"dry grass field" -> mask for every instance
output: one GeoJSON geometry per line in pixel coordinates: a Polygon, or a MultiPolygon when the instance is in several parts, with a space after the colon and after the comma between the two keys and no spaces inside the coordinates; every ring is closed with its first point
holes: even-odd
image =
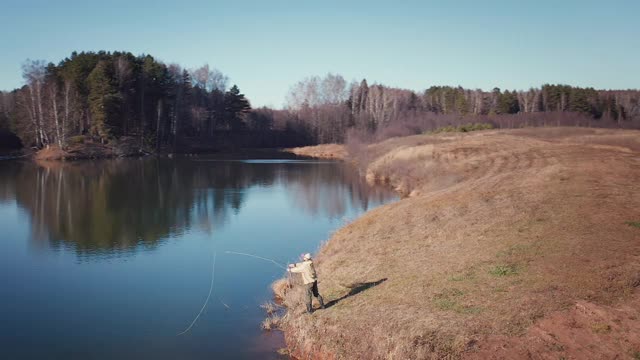
{"type": "Polygon", "coordinates": [[[312,157],[316,158],[329,159],[343,159],[346,157],[347,153],[344,147],[340,145],[334,144],[325,144],[323,145],[311,146],[294,148],[290,149],[285,149],[285,151],[293,153],[300,156],[312,157]]]}
{"type": "Polygon", "coordinates": [[[296,288],[283,296],[289,311],[281,322],[291,351],[297,358],[334,359],[435,359],[480,358],[509,359],[640,359],[640,175],[640,131],[562,128],[542,128],[516,130],[495,130],[461,134],[422,135],[390,139],[349,154],[362,167],[370,181],[386,182],[406,196],[403,200],[373,210],[336,232],[322,248],[316,258],[320,290],[330,307],[306,316],[296,288]]]}

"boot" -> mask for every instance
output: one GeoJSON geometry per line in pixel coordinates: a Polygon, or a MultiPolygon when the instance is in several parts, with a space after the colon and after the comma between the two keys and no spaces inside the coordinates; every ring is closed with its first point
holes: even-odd
{"type": "Polygon", "coordinates": [[[319,295],[318,298],[318,300],[320,304],[321,309],[326,309],[322,296],[319,295]]]}

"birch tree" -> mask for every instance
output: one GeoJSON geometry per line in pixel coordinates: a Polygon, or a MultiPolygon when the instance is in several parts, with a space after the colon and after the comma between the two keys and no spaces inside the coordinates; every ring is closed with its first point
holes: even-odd
{"type": "Polygon", "coordinates": [[[36,146],[39,148],[49,144],[48,137],[44,128],[45,123],[44,120],[42,98],[42,89],[44,85],[46,73],[45,66],[45,61],[41,60],[32,60],[28,59],[22,64],[23,78],[28,88],[29,95],[28,110],[29,116],[33,125],[33,130],[35,133],[36,146]]]}

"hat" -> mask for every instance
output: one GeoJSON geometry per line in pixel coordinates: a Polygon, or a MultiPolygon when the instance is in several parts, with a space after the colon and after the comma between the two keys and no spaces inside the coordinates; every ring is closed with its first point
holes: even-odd
{"type": "Polygon", "coordinates": [[[306,260],[310,260],[311,258],[311,254],[309,253],[307,253],[303,255],[303,259],[306,260]]]}

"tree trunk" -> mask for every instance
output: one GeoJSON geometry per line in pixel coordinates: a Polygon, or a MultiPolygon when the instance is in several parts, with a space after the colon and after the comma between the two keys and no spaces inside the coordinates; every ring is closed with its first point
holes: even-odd
{"type": "Polygon", "coordinates": [[[140,130],[139,134],[140,140],[140,149],[142,150],[144,147],[144,134],[145,112],[145,82],[144,75],[143,73],[141,88],[141,102],[140,123],[140,130]]]}
{"type": "Polygon", "coordinates": [[[62,128],[62,143],[66,145],[66,128],[69,121],[69,95],[71,86],[70,82],[66,82],[65,85],[65,115],[63,119],[62,128]]]}
{"type": "Polygon", "coordinates": [[[178,100],[176,100],[174,111],[173,123],[172,130],[173,150],[175,153],[176,149],[177,139],[178,125],[180,110],[180,105],[178,100]]]}
{"type": "Polygon", "coordinates": [[[156,133],[156,153],[159,153],[160,145],[161,134],[160,123],[162,112],[162,100],[158,100],[157,105],[157,112],[156,133]]]}
{"type": "Polygon", "coordinates": [[[43,129],[45,123],[44,120],[42,105],[42,101],[41,90],[42,84],[39,80],[36,83],[36,96],[38,111],[38,119],[40,124],[39,125],[41,136],[43,143],[44,143],[48,145],[49,143],[48,137],[46,133],[43,129]]]}
{"type": "Polygon", "coordinates": [[[56,142],[57,142],[60,149],[64,148],[63,147],[62,140],[62,136],[60,127],[60,123],[58,114],[57,99],[57,87],[54,83],[51,88],[51,94],[54,120],[56,136],[56,142]]]}
{"type": "Polygon", "coordinates": [[[31,106],[27,106],[27,109],[33,124],[34,130],[35,135],[36,147],[42,146],[42,141],[40,137],[40,133],[38,123],[35,102],[35,98],[33,88],[29,85],[29,91],[31,103],[31,106]]]}

